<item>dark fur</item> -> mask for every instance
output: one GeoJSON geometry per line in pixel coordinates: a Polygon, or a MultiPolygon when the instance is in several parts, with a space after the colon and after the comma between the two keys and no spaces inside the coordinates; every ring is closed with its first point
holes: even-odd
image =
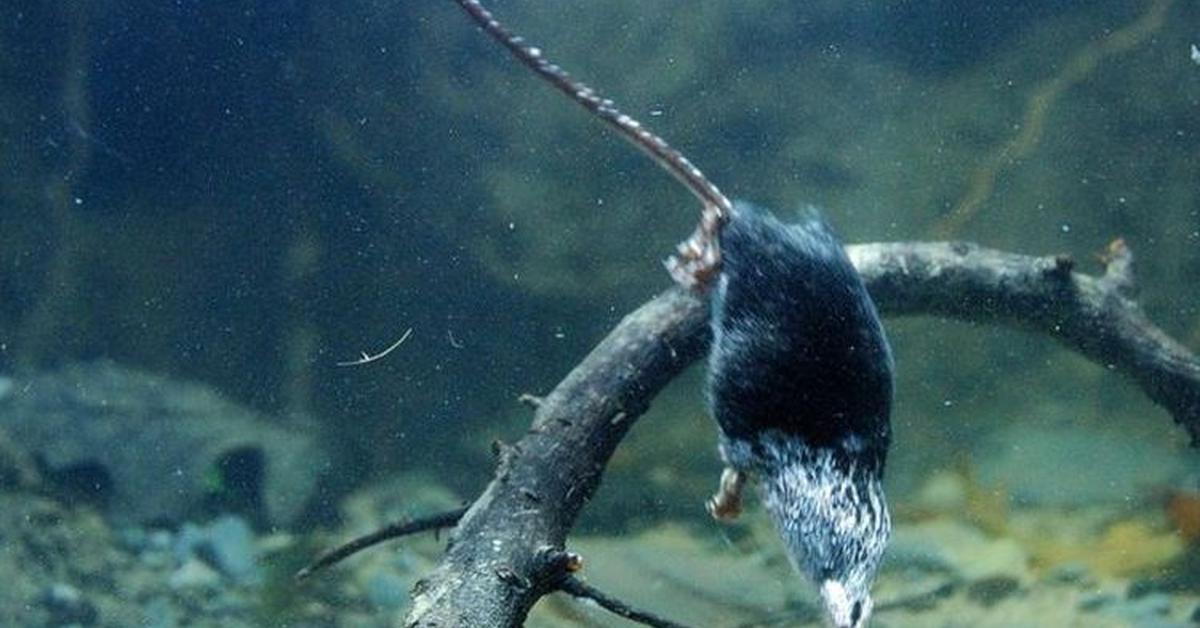
{"type": "Polygon", "coordinates": [[[812,447],[840,449],[851,435],[864,453],[882,468],[891,434],[889,420],[892,396],[892,361],[890,349],[873,302],[837,238],[815,214],[798,224],[784,224],[767,212],[739,202],[721,236],[722,268],[712,302],[714,337],[707,390],[713,414],[727,437],[750,441],[766,430],[777,430],[798,437],[812,447]]]}

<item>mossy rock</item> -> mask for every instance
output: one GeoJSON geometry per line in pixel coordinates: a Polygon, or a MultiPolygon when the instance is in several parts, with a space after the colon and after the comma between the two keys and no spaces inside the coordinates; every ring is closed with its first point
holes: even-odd
{"type": "Polygon", "coordinates": [[[326,452],[301,429],[285,429],[226,399],[207,387],[124,368],[107,361],[68,367],[22,380],[0,404],[0,425],[12,442],[32,456],[45,480],[70,498],[99,504],[114,520],[130,522],[176,522],[225,506],[259,517],[262,523],[290,524],[300,517],[330,466],[326,452]]]}

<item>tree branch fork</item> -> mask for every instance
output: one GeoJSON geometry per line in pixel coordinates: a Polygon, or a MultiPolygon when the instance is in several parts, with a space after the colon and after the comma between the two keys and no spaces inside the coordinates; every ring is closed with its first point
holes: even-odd
{"type": "MultiPolygon", "coordinates": [[[[652,626],[680,626],[604,595],[575,576],[582,559],[566,550],[566,539],[582,508],[593,495],[614,449],[657,393],[680,372],[705,354],[709,340],[707,303],[703,296],[672,287],[629,314],[546,397],[524,399],[535,411],[531,428],[517,443],[496,445],[498,463],[494,478],[474,502],[462,510],[429,518],[438,525],[393,525],[326,554],[313,565],[317,570],[381,540],[425,529],[454,526],[448,546],[438,566],[415,586],[413,603],[402,625],[410,628],[519,626],[540,597],[558,590],[589,599],[632,620],[652,626]]],[[[1163,407],[1190,436],[1193,446],[1200,445],[1200,364],[1195,355],[1152,323],[1135,300],[1132,255],[1119,239],[1103,254],[1104,272],[1096,277],[1077,272],[1070,258],[1017,255],[962,242],[857,244],[846,248],[884,316],[926,315],[1007,326],[1044,334],[1102,366],[1131,378],[1151,400],[1163,407]]]]}

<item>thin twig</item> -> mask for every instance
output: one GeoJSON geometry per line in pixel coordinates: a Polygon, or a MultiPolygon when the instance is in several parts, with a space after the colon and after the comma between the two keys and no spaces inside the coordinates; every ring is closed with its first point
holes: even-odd
{"type": "Polygon", "coordinates": [[[394,523],[373,532],[356,538],[321,554],[310,564],[297,572],[294,577],[298,581],[303,581],[315,573],[335,564],[358,552],[391,539],[418,533],[429,530],[435,530],[456,525],[470,506],[465,505],[459,508],[419,519],[394,523]]]}
{"type": "Polygon", "coordinates": [[[560,590],[576,598],[591,600],[603,608],[619,616],[641,624],[658,628],[688,628],[690,627],[657,616],[652,613],[633,608],[619,600],[602,592],[573,576],[568,575],[558,584],[560,590]]]}
{"type": "Polygon", "coordinates": [[[536,410],[538,408],[544,403],[544,398],[528,393],[522,393],[518,398],[518,402],[528,407],[536,410]]]}
{"type": "Polygon", "coordinates": [[[399,339],[387,348],[378,354],[372,355],[362,351],[360,358],[355,360],[337,362],[336,366],[356,366],[368,364],[384,357],[393,351],[406,341],[411,335],[413,330],[410,326],[399,339]]]}

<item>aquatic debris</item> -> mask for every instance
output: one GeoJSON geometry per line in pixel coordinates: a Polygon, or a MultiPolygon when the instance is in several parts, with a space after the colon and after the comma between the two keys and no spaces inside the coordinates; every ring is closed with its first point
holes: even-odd
{"type": "Polygon", "coordinates": [[[1073,559],[1087,564],[1097,573],[1108,576],[1125,577],[1147,573],[1168,564],[1180,556],[1184,548],[1183,543],[1177,535],[1170,531],[1158,529],[1145,520],[1129,519],[1114,523],[1096,540],[1085,541],[1073,548],[1063,547],[1063,551],[1074,554],[1073,559]]]}
{"type": "Polygon", "coordinates": [[[1084,571],[1099,579],[1121,579],[1152,574],[1176,561],[1185,550],[1185,544],[1158,510],[1130,509],[1130,505],[1094,504],[1090,506],[1046,507],[1024,510],[1019,521],[1014,523],[1014,536],[1032,555],[1034,565],[1048,578],[1064,569],[1084,571]]]}
{"type": "Polygon", "coordinates": [[[950,468],[937,469],[926,478],[917,492],[909,501],[901,503],[897,510],[897,517],[914,523],[942,518],[963,519],[986,533],[997,537],[1006,535],[1008,530],[1010,494],[1004,482],[998,480],[987,484],[981,482],[969,456],[964,455],[950,468]]]}
{"type": "Polygon", "coordinates": [[[385,349],[376,354],[372,355],[365,352],[361,352],[361,357],[354,360],[336,362],[336,366],[358,366],[367,364],[376,361],[385,357],[396,349],[408,340],[413,330],[410,326],[402,335],[399,339],[385,349]]]}
{"type": "Polygon", "coordinates": [[[1200,492],[1182,490],[1173,493],[1169,496],[1166,505],[1166,513],[1175,530],[1179,533],[1180,537],[1189,544],[1195,544],[1200,542],[1200,492]]]}
{"type": "Polygon", "coordinates": [[[973,467],[964,466],[962,471],[966,479],[967,498],[965,515],[967,520],[985,532],[994,536],[1003,536],[1008,532],[1009,522],[1009,509],[1011,494],[1005,482],[997,481],[992,484],[985,484],[979,478],[973,467]]]}

